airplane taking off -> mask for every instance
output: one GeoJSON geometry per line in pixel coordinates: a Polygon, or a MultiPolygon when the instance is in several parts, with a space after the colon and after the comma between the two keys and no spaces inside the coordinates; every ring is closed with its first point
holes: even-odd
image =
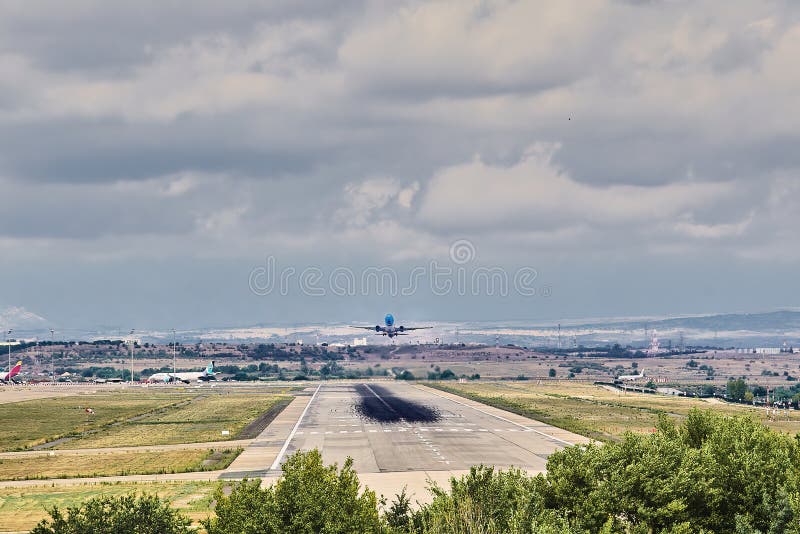
{"type": "Polygon", "coordinates": [[[415,330],[428,329],[433,327],[415,327],[395,326],[395,320],[392,314],[387,314],[384,320],[385,325],[383,326],[377,325],[373,327],[365,326],[352,326],[352,328],[356,328],[375,331],[377,335],[383,335],[392,338],[399,335],[408,335],[407,332],[415,330]]]}
{"type": "Polygon", "coordinates": [[[619,380],[626,381],[630,381],[640,379],[645,377],[645,371],[643,368],[642,371],[637,375],[623,375],[616,378],[619,380]]]}
{"type": "Polygon", "coordinates": [[[0,381],[5,382],[11,382],[13,378],[19,374],[22,365],[22,361],[18,361],[16,365],[12,369],[1,376],[0,377],[0,381]]]}
{"type": "Polygon", "coordinates": [[[150,376],[147,380],[147,382],[160,382],[165,383],[182,382],[188,384],[193,381],[203,382],[204,381],[216,380],[214,369],[214,362],[212,361],[205,370],[200,372],[163,373],[157,373],[150,376]]]}

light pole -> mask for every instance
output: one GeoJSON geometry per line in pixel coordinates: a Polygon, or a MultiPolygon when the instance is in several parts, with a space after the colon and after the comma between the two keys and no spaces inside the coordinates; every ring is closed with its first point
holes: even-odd
{"type": "Polygon", "coordinates": [[[132,387],[134,380],[134,365],[133,346],[134,342],[133,337],[134,333],[134,329],[131,329],[130,333],[129,344],[131,363],[131,376],[130,383],[132,387]]]}
{"type": "Polygon", "coordinates": [[[51,377],[51,382],[55,384],[54,369],[54,352],[55,354],[54,345],[54,329],[50,329],[51,337],[50,357],[51,377]]]}
{"type": "Polygon", "coordinates": [[[176,374],[176,332],[174,328],[172,329],[173,339],[172,345],[173,359],[173,375],[176,374]]]}

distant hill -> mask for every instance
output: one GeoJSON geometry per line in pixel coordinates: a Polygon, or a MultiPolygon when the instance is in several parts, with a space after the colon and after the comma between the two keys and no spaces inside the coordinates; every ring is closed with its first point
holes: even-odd
{"type": "Polygon", "coordinates": [[[800,311],[776,311],[772,312],[751,314],[729,314],[668,319],[652,323],[657,327],[661,325],[667,328],[689,328],[703,330],[709,330],[730,331],[739,330],[780,333],[786,331],[800,331],[800,311]]]}
{"type": "Polygon", "coordinates": [[[22,307],[8,307],[0,311],[0,328],[5,330],[9,329],[22,330],[34,330],[44,328],[48,325],[48,321],[43,317],[32,312],[22,307]]]}

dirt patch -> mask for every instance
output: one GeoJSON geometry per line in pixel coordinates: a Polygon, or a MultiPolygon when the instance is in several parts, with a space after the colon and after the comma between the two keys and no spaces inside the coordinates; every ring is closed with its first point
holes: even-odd
{"type": "Polygon", "coordinates": [[[288,398],[286,399],[282,399],[277,402],[257,418],[242,429],[236,437],[236,439],[252,439],[257,437],[290,403],[292,399],[288,398]]]}

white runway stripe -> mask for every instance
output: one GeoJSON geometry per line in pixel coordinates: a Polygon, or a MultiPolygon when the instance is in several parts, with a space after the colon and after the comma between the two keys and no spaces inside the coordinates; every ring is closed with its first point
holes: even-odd
{"type": "Polygon", "coordinates": [[[283,456],[285,455],[290,443],[300,426],[311,405],[321,389],[321,383],[315,391],[289,435],[283,445],[278,455],[270,468],[272,470],[277,470],[280,466],[283,456]]]}

